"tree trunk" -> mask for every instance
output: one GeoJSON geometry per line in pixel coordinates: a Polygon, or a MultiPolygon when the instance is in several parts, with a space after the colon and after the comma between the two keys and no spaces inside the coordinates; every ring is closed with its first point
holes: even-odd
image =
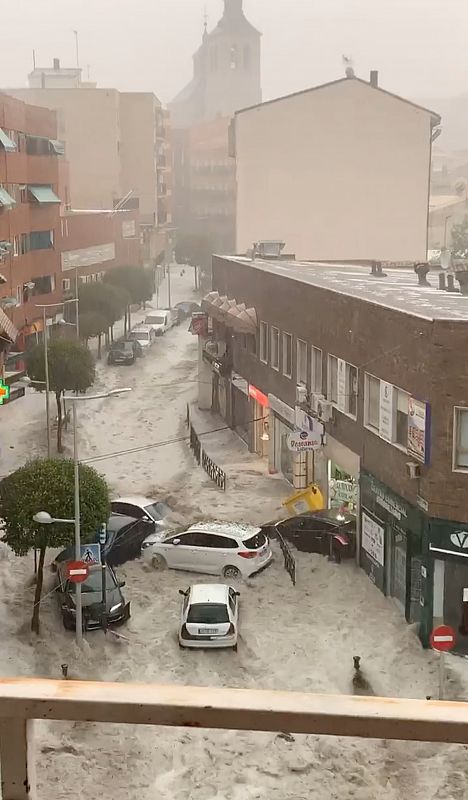
{"type": "Polygon", "coordinates": [[[43,583],[43,572],[46,550],[46,546],[42,544],[40,551],[37,575],[33,611],[31,623],[31,629],[34,633],[39,634],[40,601],[41,599],[43,583]]]}
{"type": "Polygon", "coordinates": [[[113,333],[114,335],[114,328],[113,324],[110,328],[110,342],[112,343],[114,340],[113,333]]]}
{"type": "Polygon", "coordinates": [[[131,314],[130,305],[129,305],[127,310],[128,316],[128,332],[130,332],[131,328],[131,314]]]}
{"type": "Polygon", "coordinates": [[[98,348],[97,357],[99,361],[101,358],[101,344],[102,334],[98,334],[98,348]]]}
{"type": "Polygon", "coordinates": [[[63,452],[62,439],[62,409],[61,392],[56,392],[57,416],[57,450],[58,454],[63,452]]]}

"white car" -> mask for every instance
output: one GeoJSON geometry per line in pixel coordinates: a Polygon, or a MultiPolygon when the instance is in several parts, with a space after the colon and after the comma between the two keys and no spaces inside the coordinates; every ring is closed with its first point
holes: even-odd
{"type": "Polygon", "coordinates": [[[143,543],[142,548],[143,559],[157,569],[169,568],[211,574],[221,575],[227,578],[248,577],[266,567],[273,557],[268,538],[258,527],[228,522],[195,524],[185,531],[168,534],[155,533],[150,535],[143,543]]]}
{"type": "Polygon", "coordinates": [[[167,519],[171,514],[171,509],[163,502],[152,499],[142,496],[134,495],[136,496],[119,497],[111,502],[111,509],[113,513],[122,515],[136,519],[144,519],[155,522],[157,531],[166,531],[169,526],[167,519]]]}
{"type": "Polygon", "coordinates": [[[221,584],[196,584],[185,591],[179,590],[184,598],[182,606],[179,631],[179,643],[180,647],[199,648],[221,648],[228,647],[237,652],[239,592],[227,585],[221,584]]]}
{"type": "Polygon", "coordinates": [[[161,310],[155,311],[145,317],[145,326],[150,326],[156,335],[162,335],[174,325],[174,317],[172,311],[163,309],[161,310]]]}
{"type": "Polygon", "coordinates": [[[133,328],[129,334],[129,338],[138,341],[143,351],[143,352],[147,352],[150,347],[154,343],[156,335],[154,331],[151,326],[147,325],[138,325],[133,328]]]}

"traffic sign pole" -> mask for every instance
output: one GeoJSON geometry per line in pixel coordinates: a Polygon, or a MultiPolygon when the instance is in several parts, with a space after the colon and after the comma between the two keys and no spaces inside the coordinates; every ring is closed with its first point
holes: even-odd
{"type": "Polygon", "coordinates": [[[440,625],[432,631],[430,638],[430,643],[432,648],[439,652],[439,700],[444,699],[445,689],[445,653],[453,649],[456,642],[456,633],[454,629],[447,625],[440,625]]]}
{"type": "Polygon", "coordinates": [[[440,650],[439,657],[439,700],[443,700],[445,692],[445,652],[440,650]]]}

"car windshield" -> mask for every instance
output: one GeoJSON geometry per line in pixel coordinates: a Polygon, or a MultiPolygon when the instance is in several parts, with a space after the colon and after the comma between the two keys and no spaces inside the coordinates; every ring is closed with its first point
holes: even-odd
{"type": "Polygon", "coordinates": [[[113,350],[127,352],[133,352],[133,346],[132,342],[128,341],[123,342],[115,343],[112,347],[113,350]]]}
{"type": "Polygon", "coordinates": [[[162,324],[165,322],[165,318],[162,316],[148,316],[145,320],[146,325],[147,324],[162,324]]]}
{"type": "Polygon", "coordinates": [[[229,623],[229,617],[226,605],[218,603],[198,603],[190,606],[187,621],[188,623],[211,624],[229,623]]]}
{"type": "Polygon", "coordinates": [[[144,507],[144,511],[154,520],[159,520],[171,513],[170,512],[170,509],[165,503],[161,502],[156,502],[144,507]]]}
{"type": "MultiPolygon", "coordinates": [[[[102,592],[102,578],[101,580],[102,573],[100,569],[98,569],[90,572],[87,578],[81,585],[81,589],[82,593],[95,593],[102,592]]],[[[109,569],[106,569],[106,591],[112,591],[115,587],[115,579],[109,569]]],[[[67,581],[66,590],[71,593],[75,593],[77,584],[67,581]]]]}
{"type": "Polygon", "coordinates": [[[247,540],[243,540],[243,544],[247,549],[254,550],[258,549],[264,546],[266,542],[266,536],[261,532],[259,532],[247,540]]]}
{"type": "Polygon", "coordinates": [[[141,341],[148,341],[149,337],[149,332],[145,331],[136,331],[131,333],[131,338],[141,341]]]}

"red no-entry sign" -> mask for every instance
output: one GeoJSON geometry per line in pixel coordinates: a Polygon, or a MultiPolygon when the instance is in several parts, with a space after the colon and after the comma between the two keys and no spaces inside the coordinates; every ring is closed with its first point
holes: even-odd
{"type": "Polygon", "coordinates": [[[89,572],[89,568],[87,564],[83,561],[72,561],[67,564],[66,569],[66,575],[69,580],[74,583],[81,583],[85,581],[88,576],[89,572]]]}
{"type": "Polygon", "coordinates": [[[441,652],[450,651],[455,646],[456,640],[456,633],[454,629],[447,625],[441,625],[433,630],[430,637],[430,643],[432,648],[441,652]]]}

